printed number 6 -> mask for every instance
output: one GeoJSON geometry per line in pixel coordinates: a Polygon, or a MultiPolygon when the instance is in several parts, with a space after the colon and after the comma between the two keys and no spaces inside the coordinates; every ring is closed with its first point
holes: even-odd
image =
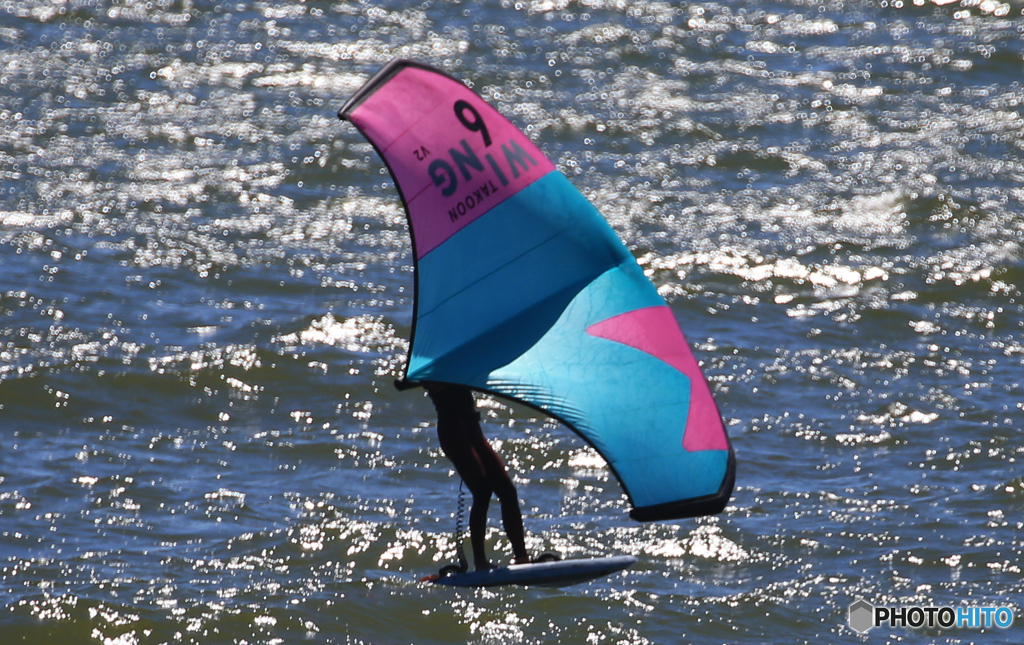
{"type": "Polygon", "coordinates": [[[492,144],[491,138],[482,118],[475,108],[467,102],[463,100],[459,100],[454,105],[455,114],[460,122],[469,130],[475,132],[480,132],[486,148],[492,144]],[[468,120],[466,114],[468,112],[472,114],[473,120],[468,120]]]}

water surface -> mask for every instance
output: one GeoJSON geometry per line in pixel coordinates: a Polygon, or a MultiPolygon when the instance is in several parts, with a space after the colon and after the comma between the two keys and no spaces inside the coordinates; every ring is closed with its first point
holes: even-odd
{"type": "MultiPolygon", "coordinates": [[[[1024,325],[1024,87],[1024,5],[997,1],[583,2],[273,2],[13,0],[0,6],[0,571],[4,642],[136,644],[161,643],[860,643],[845,621],[849,602],[1008,605],[1020,612],[1024,325]],[[733,439],[739,464],[735,497],[720,517],[640,526],[627,518],[628,502],[603,462],[565,428],[497,400],[484,401],[486,433],[501,447],[520,489],[531,547],[576,556],[629,553],[640,560],[627,574],[566,589],[438,590],[417,581],[453,558],[457,479],[438,450],[429,401],[391,387],[405,353],[413,301],[411,244],[393,183],[369,143],[334,113],[369,76],[395,56],[421,60],[464,80],[528,133],[606,216],[674,309],[706,372],[733,439]]],[[[868,637],[879,642],[1019,643],[1015,626],[1008,631],[876,629],[868,637]]],[[[491,544],[500,559],[510,554],[494,513],[491,544]]]]}

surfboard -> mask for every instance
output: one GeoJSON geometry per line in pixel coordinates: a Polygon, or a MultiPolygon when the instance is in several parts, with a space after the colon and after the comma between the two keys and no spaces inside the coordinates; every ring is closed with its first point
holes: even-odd
{"type": "Polygon", "coordinates": [[[607,557],[574,559],[524,564],[515,564],[483,571],[470,571],[463,573],[452,573],[442,576],[431,577],[430,581],[436,584],[455,587],[488,587],[510,585],[566,586],[580,583],[621,571],[633,565],[636,561],[636,557],[625,555],[607,557]]]}

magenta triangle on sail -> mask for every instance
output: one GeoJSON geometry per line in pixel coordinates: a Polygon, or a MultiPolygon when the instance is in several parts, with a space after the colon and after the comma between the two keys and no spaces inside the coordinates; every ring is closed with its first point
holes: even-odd
{"type": "Polygon", "coordinates": [[[721,422],[709,388],[692,353],[668,306],[658,306],[634,310],[597,323],[588,328],[587,332],[594,336],[618,342],[649,354],[669,364],[687,376],[691,383],[691,404],[685,426],[686,432],[683,438],[683,445],[688,451],[711,450],[729,450],[728,442],[725,433],[715,431],[721,422]]]}
{"type": "Polygon", "coordinates": [[[455,383],[531,405],[566,424],[604,457],[633,503],[631,517],[646,522],[719,513],[729,501],[734,483],[735,459],[715,401],[674,315],[606,221],[527,136],[463,83],[429,66],[397,59],[380,71],[345,104],[338,116],[353,123],[371,142],[388,166],[408,215],[414,251],[416,292],[410,348],[400,388],[436,383],[455,383]]]}

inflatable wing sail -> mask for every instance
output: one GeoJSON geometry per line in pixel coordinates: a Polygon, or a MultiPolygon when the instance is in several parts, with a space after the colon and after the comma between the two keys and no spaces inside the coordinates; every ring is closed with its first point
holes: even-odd
{"type": "Polygon", "coordinates": [[[606,221],[523,133],[462,83],[428,66],[397,59],[380,71],[342,109],[338,116],[353,123],[375,146],[390,170],[406,208],[412,235],[416,272],[414,331],[402,385],[457,383],[517,400],[540,409],[571,427],[606,459],[634,504],[631,516],[640,521],[671,519],[718,513],[730,499],[734,480],[734,458],[722,421],[708,386],[671,311],[606,221]]]}

